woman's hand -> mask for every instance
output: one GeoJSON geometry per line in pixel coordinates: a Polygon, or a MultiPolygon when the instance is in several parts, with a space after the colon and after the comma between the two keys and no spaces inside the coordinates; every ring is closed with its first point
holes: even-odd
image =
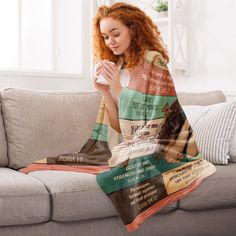
{"type": "Polygon", "coordinates": [[[97,90],[101,93],[105,101],[105,105],[111,127],[117,131],[117,132],[121,132],[118,115],[117,100],[117,96],[116,98],[118,91],[120,94],[119,88],[121,88],[120,81],[119,72],[115,65],[115,64],[112,63],[108,61],[104,62],[100,62],[96,68],[95,75],[93,79],[94,85],[97,90]],[[101,74],[107,81],[108,81],[109,85],[100,84],[96,81],[98,76],[101,74]]]}
{"type": "Polygon", "coordinates": [[[95,89],[101,93],[101,94],[105,95],[110,93],[110,86],[108,85],[101,84],[97,82],[96,81],[98,76],[100,75],[102,66],[101,64],[101,60],[98,64],[97,68],[96,66],[95,76],[93,78],[93,82],[95,89]]]}
{"type": "Polygon", "coordinates": [[[98,73],[102,73],[101,74],[108,82],[110,86],[110,88],[113,94],[117,97],[120,95],[122,88],[120,81],[119,71],[116,65],[113,63],[107,60],[103,60],[101,63],[101,67],[99,68],[98,73]]]}

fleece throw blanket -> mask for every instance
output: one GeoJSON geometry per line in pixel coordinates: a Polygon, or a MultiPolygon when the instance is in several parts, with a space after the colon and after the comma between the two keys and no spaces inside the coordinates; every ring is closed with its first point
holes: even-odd
{"type": "Polygon", "coordinates": [[[128,87],[123,88],[118,100],[119,118],[123,141],[110,151],[107,141],[107,133],[109,124],[103,99],[100,106],[96,123],[90,138],[79,152],[66,154],[41,160],[21,170],[24,174],[32,170],[49,169],[80,171],[97,174],[97,183],[113,203],[128,231],[135,231],[141,223],[167,205],[187,195],[197,187],[202,180],[216,171],[214,166],[203,158],[197,147],[191,127],[179,103],[171,76],[161,54],[155,51],[146,51],[144,61],[130,72],[130,79],[128,87]]]}

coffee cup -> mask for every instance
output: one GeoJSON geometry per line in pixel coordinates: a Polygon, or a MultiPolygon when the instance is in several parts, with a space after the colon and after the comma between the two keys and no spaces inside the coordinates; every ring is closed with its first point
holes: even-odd
{"type": "Polygon", "coordinates": [[[96,79],[96,82],[100,84],[107,85],[108,85],[108,81],[100,74],[96,79]]]}
{"type": "MultiPolygon", "coordinates": [[[[99,74],[96,78],[96,82],[100,84],[107,85],[109,85],[108,81],[102,76],[104,75],[99,74]]],[[[96,72],[96,68],[102,64],[99,63],[95,65],[95,74],[96,72]]],[[[115,64],[116,63],[110,62],[111,64],[115,64]]]]}

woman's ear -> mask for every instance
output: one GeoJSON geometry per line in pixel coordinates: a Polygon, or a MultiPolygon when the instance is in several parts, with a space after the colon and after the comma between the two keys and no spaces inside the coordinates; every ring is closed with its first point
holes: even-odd
{"type": "Polygon", "coordinates": [[[134,36],[134,32],[135,34],[134,29],[134,25],[133,22],[130,26],[130,30],[131,36],[134,36]]]}

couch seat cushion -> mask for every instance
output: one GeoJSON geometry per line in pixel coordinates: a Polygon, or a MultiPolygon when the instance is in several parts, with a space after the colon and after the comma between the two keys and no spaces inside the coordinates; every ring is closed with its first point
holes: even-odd
{"type": "Polygon", "coordinates": [[[40,181],[30,176],[23,174],[11,169],[7,168],[0,167],[0,226],[18,225],[39,223],[47,221],[50,219],[50,200],[49,195],[43,183],[40,181]]]}
{"type": "Polygon", "coordinates": [[[219,166],[221,165],[216,166],[217,172],[212,175],[203,181],[200,186],[187,196],[179,201],[179,208],[187,210],[198,210],[215,208],[222,207],[236,206],[236,163],[231,163],[225,166],[219,166]]]}
{"type": "MultiPolygon", "coordinates": [[[[28,174],[31,176],[33,176],[41,180],[45,184],[51,195],[52,205],[52,219],[55,221],[74,221],[84,219],[97,218],[111,216],[116,216],[117,213],[110,200],[102,191],[99,187],[96,181],[96,175],[89,174],[76,172],[56,171],[35,171],[28,174]]],[[[162,209],[162,211],[170,211],[176,208],[177,204],[175,203],[162,209]]]]}

